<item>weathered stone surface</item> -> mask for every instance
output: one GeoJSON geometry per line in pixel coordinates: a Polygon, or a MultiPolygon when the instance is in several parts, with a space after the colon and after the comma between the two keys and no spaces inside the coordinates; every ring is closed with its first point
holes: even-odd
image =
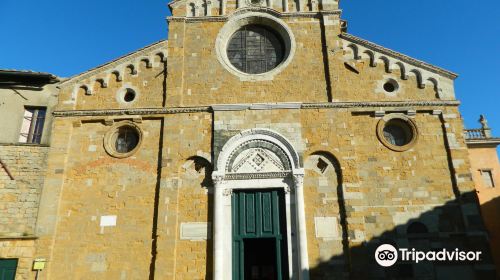
{"type": "Polygon", "coordinates": [[[37,218],[38,204],[43,185],[46,166],[47,155],[49,148],[41,146],[15,145],[0,145],[0,158],[10,172],[13,178],[9,176],[4,167],[0,167],[0,208],[3,208],[0,212],[0,237],[32,236],[35,232],[35,222],[37,218]]]}
{"type": "MultiPolygon", "coordinates": [[[[253,129],[268,130],[284,138],[298,156],[297,169],[304,169],[303,194],[306,242],[311,279],[365,279],[374,275],[380,278],[395,276],[374,265],[373,251],[380,242],[393,241],[398,244],[420,246],[469,246],[468,231],[483,231],[474,222],[477,218],[477,202],[469,195],[474,189],[469,170],[470,166],[462,134],[463,126],[455,103],[435,103],[445,96],[454,99],[452,79],[436,70],[432,75],[437,75],[442,87],[432,85],[417,73],[431,75],[428,66],[421,72],[411,72],[387,63],[381,56],[372,61],[368,53],[357,53],[341,35],[339,13],[294,13],[279,16],[293,33],[297,48],[287,68],[267,80],[245,80],[227,70],[218,60],[215,46],[219,31],[230,18],[171,19],[169,26],[169,41],[158,43],[136,53],[62,83],[57,115],[46,169],[42,164],[38,172],[46,172],[38,218],[33,209],[37,208],[39,188],[19,191],[17,185],[7,183],[0,190],[2,218],[6,221],[22,214],[28,215],[21,225],[37,224],[36,256],[49,259],[45,275],[49,279],[88,278],[111,279],[145,279],[154,275],[156,279],[212,279],[214,238],[200,238],[205,232],[189,230],[190,225],[214,225],[214,192],[213,171],[225,171],[216,166],[224,146],[239,133],[253,129]],[[381,118],[392,113],[403,114],[417,125],[418,139],[412,147],[403,151],[390,150],[380,141],[377,126],[381,118]],[[128,157],[119,158],[105,151],[106,135],[112,126],[123,121],[132,122],[143,132],[139,148],[128,157]],[[424,245],[417,242],[408,231],[413,222],[423,223],[428,231],[424,245]],[[128,103],[119,98],[127,87],[136,91],[136,100],[128,103]],[[383,92],[383,85],[390,78],[400,85],[396,93],[383,92]],[[338,102],[354,102],[342,107],[331,106],[338,102]],[[164,58],[158,51],[169,52],[164,58]]],[[[284,189],[291,197],[291,224],[297,223],[296,189],[284,189]]],[[[270,153],[284,152],[270,144],[250,143],[248,149],[266,148],[270,153]]],[[[175,2],[173,15],[186,16],[187,7],[175,2]]],[[[248,189],[260,187],[258,179],[247,179],[253,175],[244,174],[248,189]]],[[[291,250],[291,267],[297,264],[297,250],[291,250]]],[[[234,11],[236,3],[228,1],[227,12],[234,11]]],[[[298,233],[294,224],[291,235],[295,240],[298,233]]],[[[275,12],[254,8],[273,16],[275,12]]],[[[225,189],[224,196],[230,196],[232,189],[225,189]]],[[[291,181],[286,176],[280,183],[291,181]]],[[[392,62],[402,58],[394,56],[392,62]]]]}

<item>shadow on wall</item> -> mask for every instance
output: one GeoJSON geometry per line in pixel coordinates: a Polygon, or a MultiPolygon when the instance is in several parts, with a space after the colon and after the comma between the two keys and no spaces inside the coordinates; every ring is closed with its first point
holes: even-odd
{"type": "MultiPolygon", "coordinates": [[[[463,205],[464,202],[477,202],[477,197],[475,192],[464,193],[461,197],[462,204],[455,199],[421,214],[416,214],[414,218],[401,223],[394,228],[351,248],[346,240],[348,235],[352,245],[355,234],[346,222],[356,210],[345,206],[342,191],[341,171],[338,164],[334,159],[325,158],[332,161],[339,177],[338,193],[340,209],[343,253],[326,260],[320,260],[318,265],[311,267],[309,272],[311,280],[352,279],[497,279],[491,255],[489,240],[480,215],[474,214],[467,215],[464,222],[463,211],[476,212],[463,205]],[[397,248],[427,252],[432,251],[438,252],[445,249],[449,252],[455,252],[455,250],[481,252],[480,261],[422,261],[418,263],[399,259],[392,267],[382,267],[375,260],[375,251],[381,244],[390,244],[397,248]],[[465,222],[468,226],[468,232],[465,231],[465,222]]],[[[213,183],[211,179],[213,168],[205,158],[193,157],[194,169],[202,175],[203,179],[200,183],[200,187],[208,190],[208,220],[213,221],[213,183]]],[[[213,239],[209,238],[206,249],[207,260],[206,267],[206,279],[212,279],[212,265],[213,239]]],[[[492,209],[499,209],[500,197],[482,205],[482,209],[490,209],[488,213],[500,213],[492,209]]],[[[376,228],[378,216],[374,215],[369,217],[364,217],[366,226],[376,228]]]]}
{"type": "MultiPolygon", "coordinates": [[[[483,219],[485,223],[490,236],[490,240],[492,255],[494,259],[497,270],[500,268],[500,198],[495,198],[481,205],[481,211],[483,219]]],[[[500,278],[500,271],[497,276],[500,278]]]]}
{"type": "MultiPolygon", "coordinates": [[[[353,246],[356,235],[347,222],[351,216],[355,213],[355,209],[344,203],[342,188],[342,171],[336,159],[324,153],[319,152],[311,155],[322,156],[333,165],[337,173],[338,181],[337,195],[339,203],[339,216],[342,232],[342,240],[343,253],[328,259],[318,261],[316,266],[309,268],[310,280],[352,279],[497,279],[491,255],[489,238],[483,224],[482,218],[475,209],[469,209],[477,205],[477,196],[475,192],[464,193],[460,197],[460,201],[455,199],[422,213],[416,213],[411,220],[403,220],[391,230],[386,231],[358,245],[353,246]],[[399,258],[395,264],[389,267],[382,267],[375,261],[375,252],[381,244],[390,244],[397,248],[427,252],[431,251],[438,252],[445,249],[449,252],[464,251],[481,252],[479,261],[421,261],[417,263],[399,258]],[[349,236],[350,243],[345,242],[349,236]]],[[[194,168],[204,179],[200,182],[200,187],[208,190],[208,221],[213,221],[213,183],[211,179],[213,168],[208,160],[200,157],[192,157],[194,168]]],[[[212,279],[212,261],[213,239],[209,238],[207,243],[206,252],[207,257],[206,270],[206,279],[212,279]]],[[[489,209],[487,213],[500,213],[500,197],[481,206],[482,210],[489,209]]],[[[364,217],[364,223],[367,228],[377,229],[377,214],[368,217],[364,217]]],[[[312,228],[308,234],[314,234],[312,228]]],[[[492,245],[498,244],[493,240],[492,245]]],[[[492,247],[496,251],[500,248],[492,247]]]]}
{"type": "MultiPolygon", "coordinates": [[[[207,221],[214,221],[213,210],[214,200],[213,189],[214,185],[212,179],[213,167],[209,161],[205,158],[198,156],[192,156],[187,159],[187,161],[192,161],[192,165],[196,173],[200,175],[203,179],[200,183],[199,187],[207,191],[207,221]]],[[[206,260],[205,269],[205,279],[212,279],[213,272],[213,240],[210,235],[214,236],[212,231],[210,234],[210,230],[206,239],[207,243],[205,251],[206,260]]]]}
{"type": "MultiPolygon", "coordinates": [[[[317,266],[309,268],[310,279],[415,279],[497,279],[492,260],[489,242],[480,215],[474,215],[466,216],[469,229],[468,233],[464,232],[464,221],[460,205],[455,199],[441,206],[434,208],[403,224],[398,225],[393,229],[349,249],[349,256],[344,254],[335,256],[328,260],[321,260],[317,266]],[[398,261],[390,267],[382,267],[375,261],[375,252],[381,244],[390,244],[397,248],[427,252],[446,250],[453,253],[457,249],[464,251],[481,251],[480,261],[439,261],[434,262],[428,261],[415,262],[401,260],[400,250],[398,261]],[[345,264],[343,273],[338,273],[339,263],[345,264]]],[[[491,207],[499,208],[500,197],[484,205],[483,209],[491,207]]],[[[377,216],[365,217],[365,224],[371,223],[376,224],[377,216]]],[[[467,197],[472,198],[477,195],[473,192],[464,194],[462,198],[467,197]]],[[[350,238],[354,238],[353,233],[349,232],[350,238]]]]}

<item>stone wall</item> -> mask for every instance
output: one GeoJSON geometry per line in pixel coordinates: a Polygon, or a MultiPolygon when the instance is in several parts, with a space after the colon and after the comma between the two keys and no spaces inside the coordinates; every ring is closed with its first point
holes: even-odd
{"type": "Polygon", "coordinates": [[[5,165],[0,167],[0,258],[13,258],[18,259],[18,265],[16,275],[16,280],[33,279],[34,273],[31,268],[35,254],[35,230],[39,205],[39,201],[43,186],[46,167],[46,163],[49,147],[36,145],[20,145],[0,144],[0,158],[5,165]],[[12,176],[11,178],[5,168],[7,168],[12,176]]]}
{"type": "Polygon", "coordinates": [[[325,71],[322,52],[321,29],[320,21],[315,18],[296,18],[287,21],[295,37],[297,48],[291,62],[281,73],[271,80],[258,82],[252,81],[241,81],[240,78],[227,71],[218,60],[216,52],[216,39],[225,22],[170,22],[169,57],[168,79],[169,91],[167,102],[170,106],[194,106],[214,104],[242,103],[283,102],[321,102],[327,101],[327,85],[325,81],[325,71]]]}
{"type": "MultiPolygon", "coordinates": [[[[57,224],[54,230],[53,248],[48,266],[50,279],[66,279],[69,274],[76,278],[89,276],[121,279],[128,278],[141,278],[148,274],[151,261],[153,216],[157,181],[160,120],[145,120],[137,124],[143,131],[144,139],[138,152],[131,157],[124,159],[113,158],[107,154],[103,147],[104,135],[110,127],[98,122],[84,123],[73,130],[66,160],[66,165],[61,168],[49,169],[49,173],[64,173],[64,190],[59,194],[61,202],[56,212],[57,224]],[[111,219],[115,222],[106,223],[111,219]]],[[[49,188],[53,181],[47,180],[49,188]]],[[[40,231],[41,237],[45,238],[44,232],[40,231]]],[[[47,248],[41,248],[40,253],[44,252],[47,248]]],[[[48,219],[45,214],[42,219],[48,219]]]]}
{"type": "Polygon", "coordinates": [[[186,113],[184,114],[173,114],[165,116],[162,160],[162,168],[161,187],[158,220],[158,253],[156,261],[155,274],[158,279],[170,279],[179,277],[186,279],[203,279],[211,275],[212,265],[211,237],[209,233],[211,229],[213,200],[211,173],[213,169],[211,156],[212,122],[212,113],[186,113]],[[201,234],[191,235],[189,229],[182,234],[183,227],[196,225],[207,230],[207,235],[201,234]]]}
{"type": "Polygon", "coordinates": [[[130,54],[98,68],[81,74],[70,80],[62,82],[60,86],[61,90],[59,94],[59,102],[56,110],[85,110],[116,109],[146,108],[159,107],[163,106],[166,95],[165,73],[166,61],[166,41],[160,41],[134,53],[130,54]],[[133,90],[135,94],[134,100],[125,101],[123,96],[127,89],[133,90]]]}
{"type": "Polygon", "coordinates": [[[0,157],[10,172],[13,178],[9,176],[4,167],[0,167],[0,236],[30,236],[34,235],[35,226],[37,218],[39,199],[42,189],[45,173],[47,154],[49,148],[44,146],[12,145],[0,144],[0,157]]]}
{"type": "Polygon", "coordinates": [[[213,217],[213,186],[211,174],[223,146],[233,136],[244,130],[262,128],[275,131],[288,139],[300,158],[300,167],[305,167],[304,192],[308,254],[311,274],[315,279],[348,278],[365,279],[372,274],[382,278],[394,275],[373,265],[372,247],[388,238],[400,245],[408,245],[408,224],[417,220],[427,226],[433,245],[442,246],[448,238],[459,245],[484,243],[483,236],[468,238],[470,232],[483,232],[475,221],[479,219],[462,131],[463,127],[455,101],[442,102],[433,87],[421,87],[417,77],[388,69],[381,63],[375,65],[365,58],[348,58],[351,54],[340,38],[340,14],[297,14],[280,17],[293,32],[298,47],[288,66],[280,73],[262,80],[246,80],[226,70],[217,58],[216,45],[217,37],[227,18],[191,20],[180,18],[169,20],[168,70],[156,52],[168,44],[160,43],[138,53],[154,58],[150,67],[134,54],[63,83],[60,103],[56,112],[54,141],[51,147],[38,228],[37,256],[49,258],[48,269],[44,272],[49,279],[90,278],[136,279],[154,276],[158,279],[212,279],[213,243],[211,236],[213,217]],[[377,135],[377,125],[382,117],[394,112],[416,122],[419,137],[414,146],[404,152],[396,152],[384,146],[377,135]],[[104,149],[105,136],[112,124],[124,120],[131,121],[143,130],[143,142],[134,156],[120,159],[112,157],[104,149]],[[127,66],[130,61],[139,61],[138,72],[122,72],[121,80],[111,74],[112,66],[127,66]],[[122,89],[129,86],[138,93],[134,102],[124,103],[117,99],[122,89]],[[399,91],[390,95],[380,91],[384,81],[390,78],[400,83],[399,91]],[[116,224],[103,226],[102,219],[116,219],[116,224]],[[111,77],[106,86],[95,81],[104,77],[111,77]],[[82,89],[80,84],[93,85],[82,89]]]}

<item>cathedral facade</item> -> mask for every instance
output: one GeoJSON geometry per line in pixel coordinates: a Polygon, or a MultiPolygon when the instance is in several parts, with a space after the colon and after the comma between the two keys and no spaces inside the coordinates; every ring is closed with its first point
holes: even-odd
{"type": "MultiPolygon", "coordinates": [[[[463,125],[454,91],[456,74],[391,50],[349,34],[337,0],[310,1],[236,0],[191,1],[179,0],[169,4],[173,16],[168,18],[168,38],[94,69],[59,82],[58,103],[53,112],[52,133],[34,236],[32,258],[45,261],[45,268],[38,272],[43,279],[217,279],[449,279],[450,275],[464,279],[486,279],[496,274],[489,257],[488,240],[482,224],[463,132],[463,125]],[[389,268],[378,265],[374,258],[375,249],[384,242],[402,248],[480,250],[484,257],[479,262],[399,263],[389,268]]],[[[35,273],[29,269],[18,280],[35,273]]]]}

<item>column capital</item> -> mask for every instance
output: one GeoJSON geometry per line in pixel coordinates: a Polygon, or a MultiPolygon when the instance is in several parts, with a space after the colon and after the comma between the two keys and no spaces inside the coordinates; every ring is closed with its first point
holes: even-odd
{"type": "Polygon", "coordinates": [[[223,174],[214,172],[212,175],[212,179],[214,183],[215,187],[221,186],[221,185],[225,183],[225,175],[223,174]]]}
{"type": "Polygon", "coordinates": [[[293,178],[295,186],[298,187],[302,187],[303,185],[304,178],[304,174],[293,174],[293,178]]]}

